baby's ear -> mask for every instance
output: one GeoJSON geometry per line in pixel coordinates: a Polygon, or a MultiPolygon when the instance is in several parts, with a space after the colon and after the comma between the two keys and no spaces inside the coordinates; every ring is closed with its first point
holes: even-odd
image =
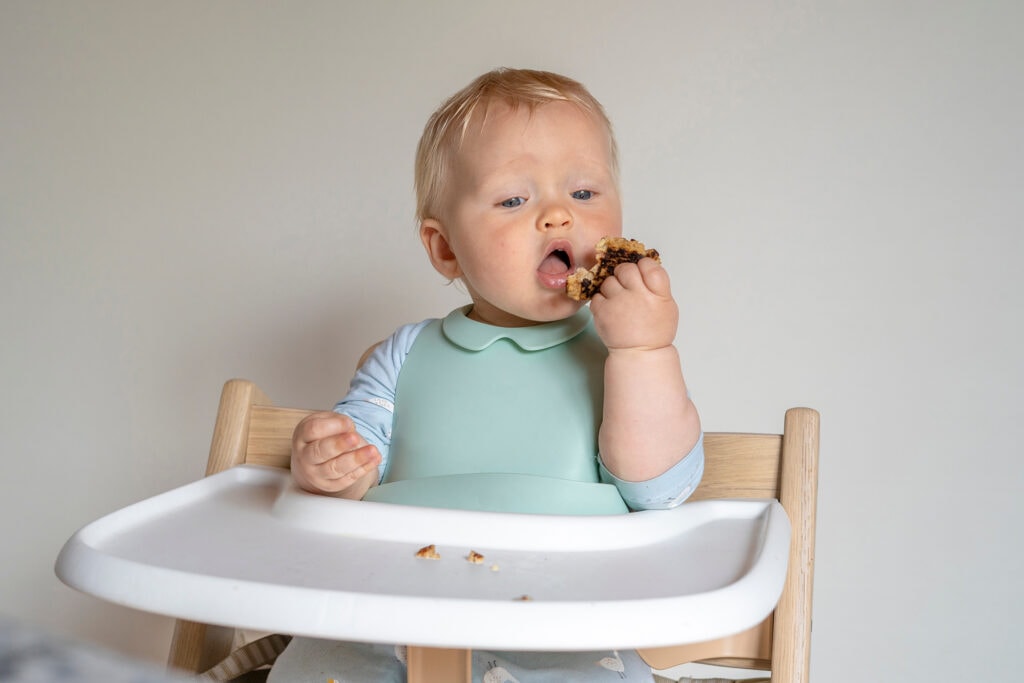
{"type": "Polygon", "coordinates": [[[420,226],[420,237],[431,263],[438,272],[449,280],[455,280],[462,275],[456,256],[451,248],[442,224],[437,219],[425,219],[420,226]]]}

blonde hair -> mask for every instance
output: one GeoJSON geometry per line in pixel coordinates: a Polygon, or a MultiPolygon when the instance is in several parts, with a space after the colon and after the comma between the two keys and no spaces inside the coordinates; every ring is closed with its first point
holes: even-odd
{"type": "Polygon", "coordinates": [[[447,100],[428,120],[418,145],[415,162],[415,184],[417,203],[417,219],[437,218],[444,190],[455,154],[478,110],[482,108],[484,115],[491,101],[500,101],[515,109],[523,105],[531,111],[544,104],[556,101],[572,102],[594,116],[607,130],[613,175],[618,176],[617,148],[609,119],[599,101],[578,81],[550,72],[524,69],[499,68],[482,75],[447,100]]]}

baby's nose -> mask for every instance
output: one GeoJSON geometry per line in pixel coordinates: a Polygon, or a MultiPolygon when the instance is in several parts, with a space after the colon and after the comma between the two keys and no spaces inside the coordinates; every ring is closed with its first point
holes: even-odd
{"type": "Polygon", "coordinates": [[[564,228],[572,226],[573,218],[571,212],[563,206],[554,205],[549,207],[542,213],[540,221],[544,229],[564,228]]]}

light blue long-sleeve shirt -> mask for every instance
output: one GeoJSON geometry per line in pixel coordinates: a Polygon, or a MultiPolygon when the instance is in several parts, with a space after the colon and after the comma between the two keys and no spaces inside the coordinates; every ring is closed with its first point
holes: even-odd
{"type": "MultiPolygon", "coordinates": [[[[333,409],[350,417],[365,440],[378,448],[381,455],[380,476],[386,471],[389,458],[396,386],[402,366],[419,333],[432,320],[401,326],[395,333],[375,347],[354,375],[347,395],[333,409]]],[[[615,485],[626,504],[633,510],[670,508],[682,503],[695,489],[702,478],[704,462],[702,433],[697,442],[688,454],[674,466],[657,477],[641,482],[626,481],[615,477],[599,460],[600,480],[615,485]]]]}

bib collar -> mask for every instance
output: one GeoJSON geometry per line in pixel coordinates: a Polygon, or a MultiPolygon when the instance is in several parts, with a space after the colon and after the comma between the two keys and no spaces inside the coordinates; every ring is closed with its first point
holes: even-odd
{"type": "Polygon", "coordinates": [[[525,327],[501,327],[475,321],[467,317],[471,304],[450,312],[442,321],[442,329],[447,340],[468,351],[482,351],[497,341],[506,338],[525,351],[538,351],[556,346],[576,337],[590,324],[592,317],[588,307],[583,307],[573,315],[562,320],[525,327]]]}

